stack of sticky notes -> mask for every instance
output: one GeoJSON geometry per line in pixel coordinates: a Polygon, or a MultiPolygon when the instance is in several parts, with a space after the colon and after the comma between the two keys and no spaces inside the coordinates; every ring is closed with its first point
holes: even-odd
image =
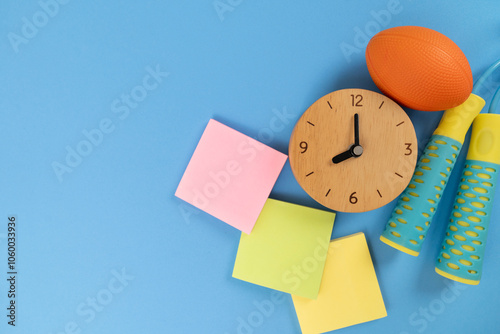
{"type": "Polygon", "coordinates": [[[330,241],[336,213],[311,208],[268,198],[271,191],[286,161],[287,156],[214,120],[210,120],[178,186],[176,196],[234,227],[242,231],[233,271],[234,278],[291,294],[301,328],[303,333],[321,333],[385,317],[386,311],[364,234],[360,233],[330,241]]]}

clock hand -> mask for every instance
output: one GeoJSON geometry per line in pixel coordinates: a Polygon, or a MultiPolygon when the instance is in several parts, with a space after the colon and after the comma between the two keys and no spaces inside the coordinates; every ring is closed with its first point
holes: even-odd
{"type": "Polygon", "coordinates": [[[356,158],[361,156],[363,152],[363,150],[362,146],[354,144],[349,149],[349,150],[342,153],[332,158],[332,162],[336,164],[337,164],[346,160],[352,157],[356,157],[356,158]]]}
{"type": "Polygon", "coordinates": [[[355,141],[354,145],[357,146],[359,146],[359,117],[357,113],[354,116],[354,125],[355,141]]]}
{"type": "Polygon", "coordinates": [[[337,164],[346,160],[354,156],[352,149],[350,148],[349,150],[339,154],[336,156],[332,158],[332,162],[336,164],[337,164]]]}
{"type": "Polygon", "coordinates": [[[363,148],[362,147],[359,143],[359,115],[356,113],[354,116],[354,137],[355,142],[349,149],[349,150],[342,153],[332,158],[332,162],[336,164],[337,164],[346,160],[352,157],[357,157],[361,156],[363,152],[363,148]]]}

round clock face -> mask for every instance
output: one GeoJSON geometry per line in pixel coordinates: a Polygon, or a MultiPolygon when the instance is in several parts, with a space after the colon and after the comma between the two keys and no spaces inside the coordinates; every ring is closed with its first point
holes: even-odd
{"type": "Polygon", "coordinates": [[[416,135],[413,125],[406,113],[400,106],[386,96],[371,91],[360,89],[344,89],[323,96],[307,109],[295,126],[289,144],[289,159],[294,176],[303,189],[314,199],[321,204],[333,210],[344,212],[363,212],[378,208],[390,202],[402,193],[410,181],[415,168],[418,151],[416,135]]]}

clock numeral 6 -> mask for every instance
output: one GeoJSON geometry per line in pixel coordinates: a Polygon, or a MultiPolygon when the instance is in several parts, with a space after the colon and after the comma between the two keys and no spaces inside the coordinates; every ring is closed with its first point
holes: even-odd
{"type": "Polygon", "coordinates": [[[361,95],[356,95],[350,94],[352,101],[352,106],[360,107],[364,106],[361,103],[362,99],[363,101],[363,96],[361,95]]]}
{"type": "Polygon", "coordinates": [[[303,141],[302,140],[299,145],[302,150],[301,153],[305,153],[307,151],[308,147],[308,146],[307,142],[303,141]]]}
{"type": "Polygon", "coordinates": [[[404,144],[408,147],[406,147],[406,151],[405,155],[408,156],[412,154],[413,152],[411,148],[411,143],[406,143],[404,144]]]}
{"type": "Polygon", "coordinates": [[[358,202],[358,198],[354,196],[357,193],[355,192],[354,192],[350,195],[349,200],[351,204],[356,204],[358,202]]]}

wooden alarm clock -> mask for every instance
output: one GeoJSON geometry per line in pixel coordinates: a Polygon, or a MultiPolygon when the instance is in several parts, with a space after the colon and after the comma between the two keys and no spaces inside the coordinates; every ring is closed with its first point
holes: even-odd
{"type": "Polygon", "coordinates": [[[409,183],[415,168],[418,152],[418,146],[414,127],[406,112],[396,103],[384,95],[364,89],[346,89],[333,92],[322,97],[307,109],[296,124],[289,143],[289,157],[292,171],[299,184],[314,200],[331,209],[343,212],[362,212],[376,209],[390,202],[400,195],[409,183]]]}

